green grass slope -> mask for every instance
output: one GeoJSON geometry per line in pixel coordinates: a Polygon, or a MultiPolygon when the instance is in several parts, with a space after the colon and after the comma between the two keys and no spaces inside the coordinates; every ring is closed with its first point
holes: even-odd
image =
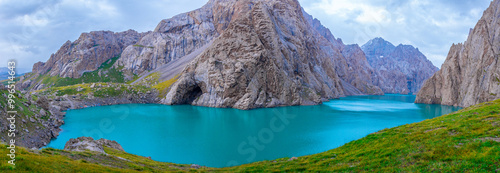
{"type": "Polygon", "coordinates": [[[110,155],[105,155],[87,152],[70,152],[52,149],[45,149],[37,153],[22,149],[16,160],[17,167],[7,165],[7,151],[6,146],[0,148],[0,173],[10,170],[24,172],[113,172],[133,172],[137,171],[156,172],[170,171],[233,172],[332,172],[500,172],[500,99],[467,108],[454,113],[421,122],[383,130],[335,149],[317,154],[300,157],[295,160],[284,158],[271,161],[264,161],[233,167],[219,169],[211,168],[192,169],[187,165],[183,165],[153,161],[141,156],[137,156],[110,149],[105,150],[110,155]]]}
{"type": "MultiPolygon", "coordinates": [[[[44,89],[45,88],[55,87],[68,86],[79,84],[90,83],[124,83],[128,81],[126,81],[124,73],[120,71],[120,67],[119,69],[113,67],[114,63],[118,60],[120,56],[118,56],[110,59],[100,65],[97,70],[86,72],[83,73],[81,77],[77,78],[73,78],[56,76],[50,76],[49,74],[39,75],[38,76],[32,73],[25,74],[25,79],[29,79],[36,82],[33,83],[40,83],[45,85],[44,89]]],[[[27,89],[31,89],[32,86],[27,89]]]]}

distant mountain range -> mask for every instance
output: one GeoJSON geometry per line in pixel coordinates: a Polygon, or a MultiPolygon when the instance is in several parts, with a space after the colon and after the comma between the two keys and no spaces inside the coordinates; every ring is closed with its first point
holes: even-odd
{"type": "Polygon", "coordinates": [[[7,79],[9,75],[8,73],[9,69],[5,67],[0,67],[0,80],[2,80],[7,79]]]}
{"type": "MultiPolygon", "coordinates": [[[[8,79],[9,75],[10,77],[9,72],[10,70],[6,67],[0,67],[0,80],[3,80],[8,79]]],[[[22,76],[25,73],[19,73],[15,75],[17,76],[16,77],[22,76]]]]}
{"type": "Polygon", "coordinates": [[[425,80],[432,76],[439,69],[432,64],[418,49],[410,45],[404,45],[400,44],[396,46],[382,38],[376,38],[369,41],[361,47],[365,53],[366,57],[372,68],[378,70],[381,78],[385,79],[384,84],[378,84],[385,93],[410,93],[417,94],[425,80]]]}

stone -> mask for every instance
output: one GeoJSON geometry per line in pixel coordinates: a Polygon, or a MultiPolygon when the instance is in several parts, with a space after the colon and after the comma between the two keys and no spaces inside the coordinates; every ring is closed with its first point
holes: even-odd
{"type": "Polygon", "coordinates": [[[101,153],[105,153],[104,150],[103,146],[94,141],[94,139],[90,137],[80,137],[76,139],[70,139],[65,145],[64,150],[71,151],[78,151],[80,152],[85,151],[87,150],[101,153]]]}
{"type": "Polygon", "coordinates": [[[500,20],[498,20],[500,15],[500,0],[494,0],[484,12],[482,17],[471,31],[465,43],[453,44],[444,63],[439,71],[426,81],[420,92],[417,95],[415,103],[438,104],[466,107],[480,103],[495,100],[500,98],[500,65],[499,60],[500,50],[500,37],[498,33],[500,26],[500,20]]]}
{"type": "Polygon", "coordinates": [[[107,147],[115,149],[122,151],[124,151],[121,145],[119,144],[115,141],[104,139],[94,140],[93,138],[89,137],[78,137],[80,138],[73,139],[73,138],[68,141],[65,145],[64,150],[71,151],[85,151],[87,150],[101,153],[105,153],[104,148],[105,147],[107,147]]]}
{"type": "Polygon", "coordinates": [[[124,150],[120,144],[113,140],[101,139],[95,141],[97,142],[97,143],[106,147],[112,148],[117,150],[124,151],[124,150]]]}
{"type": "Polygon", "coordinates": [[[295,157],[290,158],[288,161],[298,160],[297,159],[299,158],[295,157]]]}
{"type": "Polygon", "coordinates": [[[190,168],[197,169],[201,168],[201,166],[196,164],[192,164],[190,167],[190,168]]]}
{"type": "Polygon", "coordinates": [[[39,112],[41,116],[46,116],[46,111],[44,109],[40,109],[40,112],[39,112]]]}

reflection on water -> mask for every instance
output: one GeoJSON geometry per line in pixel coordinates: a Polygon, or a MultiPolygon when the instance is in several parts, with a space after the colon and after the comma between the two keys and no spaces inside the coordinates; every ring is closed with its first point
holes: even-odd
{"type": "Polygon", "coordinates": [[[338,99],[315,106],[297,106],[249,110],[210,108],[185,105],[176,106],[156,105],[142,105],[138,104],[107,106],[68,111],[60,136],[48,145],[51,147],[63,149],[65,142],[72,138],[83,136],[90,136],[96,139],[104,138],[118,141],[127,152],[144,156],[151,156],[154,160],[187,164],[195,163],[201,165],[216,167],[221,167],[277,158],[308,155],[329,150],[382,129],[420,121],[456,111],[456,107],[436,105],[414,104],[415,95],[387,95],[385,96],[355,96],[338,99]]]}

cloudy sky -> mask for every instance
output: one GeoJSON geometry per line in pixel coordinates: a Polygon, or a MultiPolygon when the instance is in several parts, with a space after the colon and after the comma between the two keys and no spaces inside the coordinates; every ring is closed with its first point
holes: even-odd
{"type": "MultiPolygon", "coordinates": [[[[0,0],[0,67],[5,66],[8,59],[17,59],[20,72],[30,71],[33,64],[39,61],[45,61],[67,40],[75,41],[82,32],[101,30],[121,31],[132,29],[142,32],[153,30],[160,20],[201,7],[209,0],[150,0],[146,1],[122,0],[118,1],[102,0],[0,0]]],[[[382,37],[396,45],[402,43],[417,46],[438,68],[443,63],[451,44],[465,41],[469,31],[475,24],[489,4],[491,0],[477,0],[473,1],[465,0],[299,0],[306,11],[321,21],[337,38],[341,38],[346,44],[364,44],[370,39],[376,37],[382,37]]]]}

